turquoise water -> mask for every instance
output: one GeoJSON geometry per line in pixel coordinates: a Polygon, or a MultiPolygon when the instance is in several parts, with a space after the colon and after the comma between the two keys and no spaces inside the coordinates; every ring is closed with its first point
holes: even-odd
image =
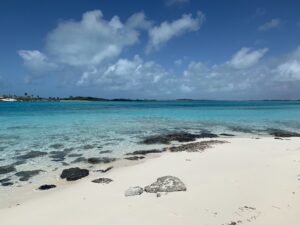
{"type": "MultiPolygon", "coordinates": [[[[188,131],[194,133],[198,133],[202,131],[207,131],[218,134],[223,132],[248,135],[252,133],[259,134],[265,134],[268,128],[281,129],[300,132],[300,102],[194,102],[76,102],[0,102],[0,166],[8,165],[17,162],[16,156],[32,151],[41,151],[45,152],[60,151],[67,149],[72,149],[71,153],[82,154],[82,157],[97,157],[101,156],[116,157],[121,157],[126,153],[134,150],[149,149],[155,148],[160,146],[143,145],[139,143],[145,136],[173,131],[188,131]]],[[[16,166],[17,170],[34,169],[52,170],[60,166],[70,166],[75,158],[66,156],[64,161],[53,161],[48,155],[29,159],[16,166]]]]}

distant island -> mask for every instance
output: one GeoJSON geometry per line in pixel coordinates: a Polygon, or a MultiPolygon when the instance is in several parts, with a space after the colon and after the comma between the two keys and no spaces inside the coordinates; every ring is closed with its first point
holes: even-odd
{"type": "MultiPolygon", "coordinates": [[[[107,102],[111,101],[116,102],[129,102],[127,101],[136,102],[177,102],[198,101],[206,102],[221,101],[239,101],[237,100],[224,100],[202,99],[185,99],[187,98],[181,99],[160,100],[156,99],[140,99],[120,98],[116,98],[110,99],[97,97],[87,96],[80,96],[58,97],[41,97],[38,95],[30,95],[26,93],[22,96],[12,95],[0,95],[0,101],[7,102],[13,102],[17,101],[24,102],[46,102],[53,101],[57,102],[62,101],[88,101],[107,102]]],[[[277,99],[264,99],[262,100],[239,100],[242,101],[300,101],[300,98],[299,100],[277,99]]]]}

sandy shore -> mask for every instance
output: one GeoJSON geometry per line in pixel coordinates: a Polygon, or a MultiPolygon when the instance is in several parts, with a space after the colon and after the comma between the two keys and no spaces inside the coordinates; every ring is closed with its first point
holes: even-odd
{"type": "Polygon", "coordinates": [[[65,187],[45,191],[39,196],[11,207],[0,209],[0,225],[92,225],[164,225],[169,224],[208,225],[238,224],[281,225],[300,225],[300,138],[289,138],[289,140],[277,140],[270,137],[261,139],[243,138],[226,139],[231,143],[216,145],[212,148],[200,153],[181,152],[177,153],[164,153],[160,156],[132,166],[114,169],[105,174],[93,175],[85,178],[65,187]],[[172,175],[181,179],[187,187],[187,192],[174,192],[158,197],[154,194],[144,192],[141,196],[124,197],[125,190],[132,186],[139,186],[143,187],[152,183],[158,178],[166,175],[172,175]],[[109,184],[94,184],[91,179],[105,177],[115,180],[109,184]]]}

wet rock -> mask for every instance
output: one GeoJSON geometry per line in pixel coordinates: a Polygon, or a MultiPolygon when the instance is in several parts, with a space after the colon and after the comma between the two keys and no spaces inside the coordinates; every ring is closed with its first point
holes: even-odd
{"type": "Polygon", "coordinates": [[[183,142],[187,142],[194,141],[198,138],[210,138],[219,137],[215,134],[209,133],[193,134],[185,132],[176,132],[178,133],[174,133],[162,135],[158,135],[152,136],[146,138],[141,142],[144,144],[170,144],[170,142],[174,141],[183,142]]]}
{"type": "Polygon", "coordinates": [[[0,184],[3,186],[9,186],[13,185],[13,181],[12,183],[10,178],[5,178],[0,180],[0,184]]]}
{"type": "Polygon", "coordinates": [[[131,196],[140,195],[143,193],[143,188],[142,188],[138,186],[134,186],[136,187],[131,187],[126,190],[125,192],[125,196],[127,197],[131,196]]]}
{"type": "Polygon", "coordinates": [[[136,160],[140,160],[146,158],[142,156],[133,156],[131,157],[127,157],[124,159],[128,160],[132,160],[132,161],[136,160]]]}
{"type": "Polygon", "coordinates": [[[178,146],[167,148],[172,152],[179,152],[183,151],[192,152],[203,151],[208,148],[210,148],[214,145],[216,144],[220,144],[227,143],[226,141],[215,140],[211,140],[209,141],[205,141],[197,142],[193,143],[185,144],[178,146]]]}
{"type": "Polygon", "coordinates": [[[76,157],[81,157],[82,155],[83,154],[72,153],[74,154],[69,154],[68,157],[73,157],[71,158],[76,157]]]}
{"type": "Polygon", "coordinates": [[[64,151],[52,151],[48,154],[51,155],[48,157],[52,158],[52,161],[57,161],[55,162],[64,161],[66,156],[68,155],[69,151],[62,150],[64,151]]]}
{"type": "Polygon", "coordinates": [[[15,157],[18,159],[28,159],[44,156],[48,154],[46,152],[36,151],[31,151],[23,155],[15,157]]]}
{"type": "Polygon", "coordinates": [[[88,160],[84,157],[78,157],[78,158],[72,161],[71,163],[78,163],[85,162],[88,160]]]}
{"type": "Polygon", "coordinates": [[[219,135],[224,136],[232,137],[235,136],[235,135],[227,133],[222,133],[219,135]]]}
{"type": "Polygon", "coordinates": [[[48,147],[56,149],[61,149],[65,146],[63,144],[57,143],[58,144],[53,144],[48,147]]]}
{"type": "Polygon", "coordinates": [[[21,171],[16,173],[15,175],[18,177],[20,177],[19,180],[22,181],[27,181],[32,177],[37,175],[41,172],[43,171],[41,170],[34,170],[30,171],[21,171]]]}
{"type": "Polygon", "coordinates": [[[5,182],[1,183],[1,185],[6,187],[7,186],[11,186],[15,183],[11,182],[5,182]]]}
{"type": "Polygon", "coordinates": [[[98,157],[90,157],[92,158],[88,158],[87,161],[88,163],[93,164],[97,164],[104,163],[104,164],[112,162],[116,160],[115,158],[102,157],[96,158],[98,157]]]}
{"type": "Polygon", "coordinates": [[[101,154],[112,153],[112,151],[110,150],[102,150],[104,151],[100,151],[99,154],[101,154]]]}
{"type": "Polygon", "coordinates": [[[112,182],[113,180],[109,178],[99,178],[91,181],[94,183],[97,183],[108,184],[112,182]]]}
{"type": "Polygon", "coordinates": [[[13,165],[7,165],[5,166],[0,166],[0,174],[5,174],[16,171],[15,166],[13,165]]]}
{"type": "Polygon", "coordinates": [[[165,192],[173,192],[182,191],[186,191],[187,189],[185,185],[179,178],[172,176],[165,176],[157,179],[157,181],[148,186],[147,185],[144,189],[145,191],[150,193],[165,192]]]}
{"type": "Polygon", "coordinates": [[[300,133],[297,133],[288,131],[278,130],[273,130],[275,131],[271,131],[270,134],[271,135],[275,136],[276,137],[300,137],[300,133]]]}
{"type": "Polygon", "coordinates": [[[95,170],[95,172],[100,172],[105,173],[112,169],[114,167],[109,167],[105,169],[95,170]]]}
{"type": "Polygon", "coordinates": [[[135,151],[131,153],[127,153],[126,155],[143,155],[155,153],[161,153],[165,150],[161,150],[153,149],[151,150],[141,150],[135,151]]]}
{"type": "Polygon", "coordinates": [[[59,176],[63,179],[66,179],[68,181],[74,181],[80,179],[89,175],[89,171],[87,169],[83,169],[76,167],[74,168],[64,169],[62,172],[61,176],[59,176]]]}
{"type": "Polygon", "coordinates": [[[37,189],[42,190],[46,190],[51,189],[56,187],[56,185],[52,185],[44,184],[46,185],[42,185],[37,189]]]}
{"type": "Polygon", "coordinates": [[[15,166],[24,164],[28,161],[24,160],[19,160],[10,165],[14,165],[15,166]]]}

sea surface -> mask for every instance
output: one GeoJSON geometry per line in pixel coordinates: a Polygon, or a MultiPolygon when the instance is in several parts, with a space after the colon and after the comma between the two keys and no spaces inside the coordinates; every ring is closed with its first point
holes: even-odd
{"type": "Polygon", "coordinates": [[[0,167],[14,165],[16,171],[0,174],[0,180],[8,177],[22,184],[14,174],[19,171],[38,170],[45,172],[55,171],[60,168],[76,166],[76,159],[83,157],[111,157],[122,158],[127,153],[136,150],[143,150],[163,147],[163,145],[144,145],[139,142],[147,136],[177,131],[185,131],[193,133],[208,132],[217,134],[226,133],[249,136],[254,135],[267,135],[270,129],[279,129],[300,132],[300,102],[293,101],[279,102],[248,101],[244,102],[216,101],[164,102],[100,102],[66,101],[64,102],[0,102],[0,167]],[[22,159],[23,156],[32,151],[46,152],[47,154],[37,157],[22,159]]]}

